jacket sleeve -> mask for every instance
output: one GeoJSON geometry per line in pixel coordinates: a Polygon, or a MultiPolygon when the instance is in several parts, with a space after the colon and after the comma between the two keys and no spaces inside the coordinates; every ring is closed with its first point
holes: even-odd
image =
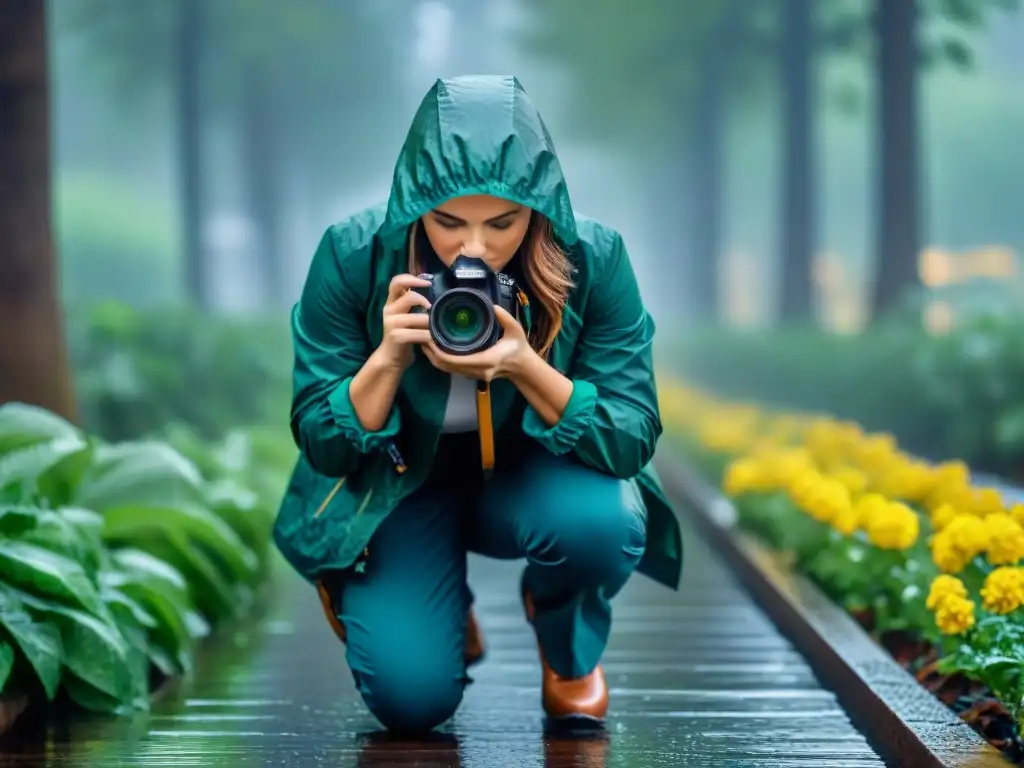
{"type": "Polygon", "coordinates": [[[572,394],[559,422],[548,428],[531,406],[527,407],[523,423],[524,431],[555,454],[573,453],[584,463],[600,471],[624,479],[636,476],[652,458],[662,430],[657,395],[652,351],[655,323],[642,302],[637,281],[621,236],[615,233],[606,266],[595,278],[584,314],[581,331],[568,376],[574,384],[572,394]]]}
{"type": "Polygon", "coordinates": [[[349,388],[353,378],[372,352],[365,325],[364,308],[368,304],[369,276],[369,256],[359,259],[365,249],[348,246],[341,230],[336,224],[325,232],[316,250],[299,300],[293,309],[291,321],[294,352],[291,430],[298,448],[315,471],[326,476],[339,477],[355,470],[362,456],[383,446],[400,431],[399,408],[394,404],[388,419],[381,431],[370,432],[362,427],[349,398],[349,388]]]}

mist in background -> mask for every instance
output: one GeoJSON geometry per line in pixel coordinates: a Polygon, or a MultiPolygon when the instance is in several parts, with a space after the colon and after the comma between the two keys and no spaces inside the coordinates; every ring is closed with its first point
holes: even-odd
{"type": "MultiPolygon", "coordinates": [[[[64,297],[72,303],[114,298],[144,305],[197,299],[221,312],[284,311],[296,298],[313,248],[325,226],[387,196],[393,164],[416,106],[435,78],[466,73],[516,74],[549,121],[577,209],[623,232],[652,311],[663,326],[707,319],[691,308],[705,298],[687,263],[709,263],[717,273],[715,319],[740,326],[772,323],[779,316],[782,281],[785,86],[782,75],[786,2],[739,4],[739,10],[662,2],[545,4],[514,0],[396,0],[386,3],[350,0],[298,0],[288,3],[181,0],[60,0],[51,4],[55,161],[53,191],[64,297]],[[706,151],[720,152],[710,176],[720,188],[719,205],[693,179],[708,179],[706,151]],[[701,114],[711,112],[715,141],[694,152],[701,114]],[[720,229],[710,237],[698,231],[713,218],[720,229]]],[[[1022,301],[1018,259],[1024,246],[1024,151],[1024,16],[990,7],[958,18],[942,8],[966,3],[939,3],[918,22],[923,51],[917,73],[921,253],[954,260],[979,251],[1004,251],[997,281],[984,283],[983,303],[1022,301]]],[[[813,145],[810,275],[817,321],[845,331],[866,324],[878,255],[878,77],[872,53],[871,3],[814,2],[808,141],[813,145]]]]}

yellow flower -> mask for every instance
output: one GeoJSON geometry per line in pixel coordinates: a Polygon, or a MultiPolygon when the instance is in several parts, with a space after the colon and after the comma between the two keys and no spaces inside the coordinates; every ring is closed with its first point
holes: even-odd
{"type": "Polygon", "coordinates": [[[895,550],[905,550],[911,547],[917,540],[919,533],[919,519],[916,513],[906,505],[899,502],[889,502],[885,511],[874,514],[865,525],[865,529],[872,544],[882,549],[895,550]]]}
{"type": "Polygon", "coordinates": [[[1014,565],[1024,557],[1024,528],[1010,515],[1006,513],[994,513],[987,516],[984,520],[984,524],[988,532],[989,538],[987,553],[988,561],[994,565],[1014,565]]]}
{"type": "Polygon", "coordinates": [[[973,558],[986,550],[989,542],[987,528],[982,520],[972,515],[958,515],[943,529],[934,535],[931,541],[931,549],[934,562],[945,573],[960,573],[973,558]]]}
{"type": "Polygon", "coordinates": [[[833,519],[831,523],[834,529],[846,536],[851,536],[857,531],[860,525],[860,515],[857,506],[851,505],[838,511],[833,519]]]}
{"type": "Polygon", "coordinates": [[[936,625],[944,635],[956,635],[964,633],[973,626],[975,622],[974,609],[975,605],[973,601],[954,595],[950,595],[940,603],[935,614],[936,625]]]}
{"type": "Polygon", "coordinates": [[[1019,503],[1012,506],[1009,511],[1016,521],[1024,526],[1024,504],[1019,503]]]}
{"type": "Polygon", "coordinates": [[[957,460],[938,463],[933,470],[933,474],[936,486],[942,487],[955,486],[969,486],[971,479],[970,470],[964,461],[957,460]]]}
{"type": "Polygon", "coordinates": [[[947,503],[943,503],[937,509],[933,510],[930,517],[934,529],[940,531],[947,527],[959,514],[953,506],[947,503]]]}
{"type": "Polygon", "coordinates": [[[866,489],[868,482],[868,478],[863,472],[852,466],[846,465],[842,465],[834,468],[828,473],[830,477],[840,482],[855,496],[862,494],[866,489]]]}
{"type": "Polygon", "coordinates": [[[857,503],[857,507],[861,525],[866,529],[870,526],[875,515],[885,515],[889,502],[885,497],[876,493],[868,493],[861,497],[857,503]]]}
{"type": "Polygon", "coordinates": [[[1008,566],[995,569],[987,576],[981,592],[984,608],[988,611],[999,614],[1006,614],[1018,609],[1024,602],[1024,569],[1017,567],[1008,566]]]}
{"type": "Polygon", "coordinates": [[[936,577],[932,582],[926,602],[926,607],[930,610],[934,611],[949,597],[967,598],[968,594],[966,587],[961,580],[953,576],[943,574],[936,577]]]}
{"type": "Polygon", "coordinates": [[[805,501],[804,510],[813,517],[821,522],[830,523],[840,514],[851,507],[851,501],[849,492],[845,486],[832,478],[820,478],[814,483],[812,491],[805,501]]]}
{"type": "Polygon", "coordinates": [[[758,463],[749,458],[740,458],[731,462],[726,469],[723,479],[723,490],[729,497],[735,497],[748,491],[757,489],[763,480],[763,473],[758,463]]]}
{"type": "Polygon", "coordinates": [[[1003,512],[1004,509],[1002,496],[998,489],[992,488],[975,488],[973,494],[973,504],[972,511],[976,514],[982,517],[1003,512]]]}

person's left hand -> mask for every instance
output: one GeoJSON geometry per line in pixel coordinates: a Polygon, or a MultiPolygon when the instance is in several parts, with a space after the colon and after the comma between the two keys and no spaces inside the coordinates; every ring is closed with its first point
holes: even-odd
{"type": "Polygon", "coordinates": [[[506,377],[516,362],[531,351],[524,329],[512,315],[499,306],[495,306],[495,313],[504,333],[495,345],[483,351],[468,355],[451,355],[440,350],[432,340],[427,344],[420,346],[434,367],[446,372],[488,382],[494,379],[506,377]]]}

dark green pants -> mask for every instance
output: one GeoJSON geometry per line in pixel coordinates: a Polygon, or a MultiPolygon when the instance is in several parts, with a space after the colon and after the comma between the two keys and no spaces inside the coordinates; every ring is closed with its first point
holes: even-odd
{"type": "Polygon", "coordinates": [[[426,483],[390,514],[372,538],[364,577],[353,576],[332,588],[334,604],[347,632],[347,660],[359,690],[372,714],[389,730],[428,731],[449,719],[460,703],[468,680],[463,659],[466,621],[472,598],[467,581],[467,552],[503,559],[525,558],[524,580],[536,603],[536,629],[547,660],[560,676],[581,676],[593,670],[603,653],[611,627],[611,600],[631,575],[644,552],[645,524],[642,506],[626,483],[535,446],[517,454],[516,460],[501,462],[489,482],[481,481],[475,437],[446,437],[435,470],[426,483]]]}

